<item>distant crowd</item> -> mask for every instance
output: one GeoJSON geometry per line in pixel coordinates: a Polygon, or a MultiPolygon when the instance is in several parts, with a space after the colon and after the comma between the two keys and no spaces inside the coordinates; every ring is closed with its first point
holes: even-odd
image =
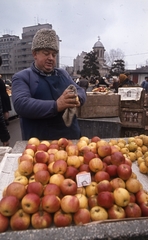
{"type": "MultiPolygon", "coordinates": [[[[131,74],[128,72],[121,74],[118,76],[106,76],[102,77],[94,76],[90,78],[89,78],[86,76],[85,75],[78,78],[74,80],[78,85],[85,89],[86,92],[90,85],[93,85],[93,88],[97,88],[100,86],[104,86],[108,88],[113,91],[113,92],[118,93],[118,88],[120,87],[135,86],[139,86],[133,82],[131,78],[131,74]]],[[[147,86],[147,93],[148,91],[148,77],[146,82],[145,80],[144,83],[140,86],[143,87],[145,89],[147,86]]]]}

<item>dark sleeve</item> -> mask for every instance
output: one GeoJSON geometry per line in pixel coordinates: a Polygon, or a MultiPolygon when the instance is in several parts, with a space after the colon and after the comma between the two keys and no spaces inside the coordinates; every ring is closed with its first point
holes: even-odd
{"type": "Polygon", "coordinates": [[[2,110],[1,97],[0,99],[0,138],[1,142],[6,142],[10,139],[10,135],[7,129],[4,119],[2,110]]]}

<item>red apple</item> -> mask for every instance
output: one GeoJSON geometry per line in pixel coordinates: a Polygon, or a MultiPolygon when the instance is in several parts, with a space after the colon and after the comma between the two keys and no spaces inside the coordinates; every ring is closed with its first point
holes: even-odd
{"type": "Polygon", "coordinates": [[[56,173],[64,174],[65,173],[67,169],[67,165],[66,161],[62,160],[58,160],[54,162],[53,167],[53,172],[56,173]]]}
{"type": "Polygon", "coordinates": [[[79,172],[84,172],[82,171],[89,172],[91,171],[89,167],[89,165],[84,163],[85,164],[82,164],[79,168],[79,172]]]}
{"type": "Polygon", "coordinates": [[[107,191],[112,192],[113,190],[112,186],[110,182],[111,181],[105,180],[100,181],[97,185],[97,192],[99,193],[105,191],[107,191]]]}
{"type": "Polygon", "coordinates": [[[0,213],[5,216],[7,217],[8,215],[8,217],[13,215],[20,207],[20,203],[19,199],[15,196],[10,195],[12,196],[7,196],[3,197],[0,201],[0,213]]]}
{"type": "Polygon", "coordinates": [[[94,158],[95,158],[95,153],[94,153],[91,151],[88,151],[84,152],[84,156],[83,154],[84,158],[84,162],[85,164],[89,164],[90,160],[94,158]]]}
{"type": "Polygon", "coordinates": [[[48,146],[46,144],[42,143],[40,143],[37,147],[37,151],[41,151],[39,150],[47,152],[48,150],[48,146]]]}
{"type": "Polygon", "coordinates": [[[114,178],[118,176],[117,171],[117,166],[115,165],[109,165],[106,167],[106,171],[110,176],[110,178],[114,178]]]}
{"type": "Polygon", "coordinates": [[[55,195],[59,197],[61,195],[61,191],[59,186],[53,183],[49,183],[45,186],[43,194],[44,196],[47,195],[55,195]]]}
{"type": "Polygon", "coordinates": [[[108,165],[111,165],[112,164],[111,159],[111,155],[109,155],[105,157],[101,160],[104,162],[108,165]]]}
{"type": "Polygon", "coordinates": [[[107,172],[103,171],[97,171],[99,172],[95,173],[95,177],[94,175],[95,180],[97,183],[103,180],[107,180],[110,181],[110,176],[107,172]]]}
{"type": "Polygon", "coordinates": [[[131,166],[130,166],[126,164],[119,164],[121,165],[117,166],[117,171],[118,177],[124,180],[128,180],[131,176],[132,172],[132,170],[131,166]]]}
{"type": "Polygon", "coordinates": [[[68,195],[64,196],[61,200],[61,209],[66,213],[74,213],[78,211],[79,209],[79,201],[77,197],[72,195],[68,195]]]}
{"type": "Polygon", "coordinates": [[[46,164],[51,164],[49,163],[54,162],[54,153],[50,153],[50,155],[48,152],[49,156],[48,163],[46,164]]]}
{"type": "Polygon", "coordinates": [[[26,149],[32,149],[34,152],[34,154],[37,150],[37,146],[34,144],[27,144],[26,147],[26,149]]]}
{"type": "Polygon", "coordinates": [[[117,152],[113,152],[115,153],[111,154],[111,160],[112,164],[119,166],[120,164],[124,164],[125,163],[125,159],[124,155],[120,152],[119,151],[117,152]]]}
{"type": "Polygon", "coordinates": [[[108,191],[106,191],[98,193],[98,199],[97,197],[98,201],[98,205],[102,207],[107,208],[107,209],[112,207],[114,204],[114,197],[113,193],[108,191]]]}
{"type": "Polygon", "coordinates": [[[50,149],[54,149],[59,150],[60,148],[58,144],[59,143],[54,142],[56,143],[51,143],[49,147],[49,150],[46,152],[50,152],[50,149]]]}
{"type": "Polygon", "coordinates": [[[142,189],[138,191],[135,196],[136,196],[136,202],[139,204],[143,202],[147,202],[148,200],[148,194],[142,189]]]}
{"type": "Polygon", "coordinates": [[[83,208],[79,209],[75,214],[74,212],[73,219],[75,224],[77,225],[89,223],[91,221],[90,212],[89,210],[85,208],[83,208]]]}
{"type": "Polygon", "coordinates": [[[4,232],[8,229],[9,225],[9,218],[5,216],[0,213],[0,233],[4,232]]]}
{"type": "Polygon", "coordinates": [[[112,179],[110,182],[114,190],[117,188],[122,187],[120,188],[125,188],[125,183],[123,179],[117,177],[117,178],[112,179]]]}
{"type": "Polygon", "coordinates": [[[52,223],[52,218],[51,214],[45,211],[39,210],[41,211],[35,212],[37,213],[32,214],[31,219],[31,224],[33,228],[38,229],[48,228],[52,223]]]}
{"type": "Polygon", "coordinates": [[[39,182],[30,182],[27,187],[27,193],[34,193],[38,195],[40,198],[42,196],[43,192],[44,189],[42,184],[39,182]]]}
{"type": "Polygon", "coordinates": [[[38,150],[35,154],[35,158],[34,156],[35,162],[40,163],[47,163],[49,159],[49,154],[46,152],[42,150],[38,150]]]}
{"type": "Polygon", "coordinates": [[[70,213],[66,213],[61,210],[57,211],[54,215],[53,221],[56,227],[63,227],[70,226],[72,222],[72,215],[70,213]]]}
{"type": "Polygon", "coordinates": [[[98,206],[97,195],[92,195],[88,197],[88,205],[90,209],[95,206],[98,206]]]}
{"type": "Polygon", "coordinates": [[[20,162],[20,163],[18,167],[18,169],[21,175],[26,176],[28,176],[33,173],[33,163],[30,161],[24,161],[20,162]]]}
{"type": "Polygon", "coordinates": [[[131,162],[130,158],[125,157],[125,164],[126,164],[132,167],[132,160],[131,162]]]}
{"type": "Polygon", "coordinates": [[[132,203],[136,202],[136,195],[133,193],[129,192],[130,196],[130,203],[132,203]]]}
{"type": "Polygon", "coordinates": [[[91,138],[91,142],[97,142],[101,140],[98,136],[94,136],[91,138]]]}
{"type": "Polygon", "coordinates": [[[76,176],[78,173],[79,172],[78,169],[73,166],[68,166],[66,171],[64,175],[66,179],[67,178],[70,178],[74,180],[76,179],[76,176]]]}
{"type": "Polygon", "coordinates": [[[26,189],[25,185],[22,184],[18,182],[13,182],[9,184],[6,189],[6,196],[10,196],[11,195],[16,197],[20,200],[23,198],[26,193],[26,189]]]}
{"type": "Polygon", "coordinates": [[[98,154],[100,158],[104,158],[104,157],[112,155],[111,154],[111,147],[108,143],[108,145],[103,145],[105,146],[102,145],[98,147],[98,154]]]}
{"type": "Polygon", "coordinates": [[[33,193],[29,193],[27,194],[26,194],[23,198],[21,202],[22,208],[24,211],[25,212],[29,214],[32,214],[38,211],[39,210],[40,202],[40,198],[37,194],[33,193]]]}
{"type": "Polygon", "coordinates": [[[18,161],[19,163],[23,161],[29,161],[33,162],[34,160],[33,156],[28,154],[29,153],[25,153],[21,156],[20,156],[18,161]]]}
{"type": "Polygon", "coordinates": [[[60,198],[58,196],[54,195],[45,195],[42,199],[42,209],[47,212],[49,213],[53,213],[57,212],[60,208],[60,198]]]}
{"type": "Polygon", "coordinates": [[[35,181],[39,182],[44,185],[45,185],[49,182],[50,176],[50,175],[49,171],[45,170],[41,170],[39,171],[34,174],[35,180],[35,181]]]}
{"type": "Polygon", "coordinates": [[[140,210],[141,208],[142,215],[143,217],[147,217],[148,215],[148,201],[144,202],[143,202],[139,204],[140,210]]]}
{"type": "Polygon", "coordinates": [[[114,204],[111,208],[108,209],[108,218],[111,219],[122,219],[126,217],[125,211],[123,207],[117,206],[119,205],[114,204]]]}
{"type": "Polygon", "coordinates": [[[35,163],[33,167],[33,172],[36,173],[37,171],[44,170],[48,170],[47,164],[45,163],[35,163]]]}
{"type": "Polygon", "coordinates": [[[142,214],[141,209],[138,204],[134,203],[130,203],[123,209],[125,209],[126,217],[129,218],[133,218],[131,217],[136,218],[141,217],[142,214]]]}
{"type": "Polygon", "coordinates": [[[77,192],[77,185],[75,181],[69,178],[65,179],[64,179],[60,186],[61,191],[63,195],[75,195],[77,192]]]}
{"type": "Polygon", "coordinates": [[[58,144],[61,150],[62,149],[66,149],[66,145],[67,146],[69,142],[68,139],[63,137],[62,139],[61,137],[58,141],[58,144]]]}
{"type": "Polygon", "coordinates": [[[10,225],[11,229],[15,231],[20,230],[27,230],[29,228],[31,220],[30,222],[30,214],[27,213],[21,209],[19,209],[12,217],[11,215],[10,221],[10,225]]]}

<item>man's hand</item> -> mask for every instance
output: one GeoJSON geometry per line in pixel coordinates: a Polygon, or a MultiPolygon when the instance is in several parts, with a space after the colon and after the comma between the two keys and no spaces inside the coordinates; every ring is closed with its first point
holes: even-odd
{"type": "Polygon", "coordinates": [[[58,112],[60,112],[66,109],[67,108],[79,107],[80,105],[79,99],[77,95],[78,94],[76,94],[72,91],[70,89],[66,89],[63,93],[57,100],[57,108],[58,112]]]}

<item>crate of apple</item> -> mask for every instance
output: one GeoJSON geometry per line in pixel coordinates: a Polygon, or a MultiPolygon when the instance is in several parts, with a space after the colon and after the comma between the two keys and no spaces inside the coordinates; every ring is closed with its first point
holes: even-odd
{"type": "Polygon", "coordinates": [[[41,141],[36,138],[32,138],[27,142],[25,150],[18,159],[18,168],[14,173],[14,181],[9,184],[3,191],[3,196],[0,202],[0,232],[4,232],[8,229],[15,230],[25,230],[30,228],[41,229],[51,227],[61,227],[73,225],[90,224],[94,221],[99,221],[111,219],[136,218],[148,216],[148,195],[140,182],[137,178],[136,174],[132,172],[132,162],[121,153],[118,148],[103,139],[96,136],[90,139],[84,136],[77,141],[72,141],[65,138],[61,138],[57,140],[49,141],[41,141]],[[76,175],[90,173],[91,179],[90,184],[79,187],[77,186],[76,175]]]}

